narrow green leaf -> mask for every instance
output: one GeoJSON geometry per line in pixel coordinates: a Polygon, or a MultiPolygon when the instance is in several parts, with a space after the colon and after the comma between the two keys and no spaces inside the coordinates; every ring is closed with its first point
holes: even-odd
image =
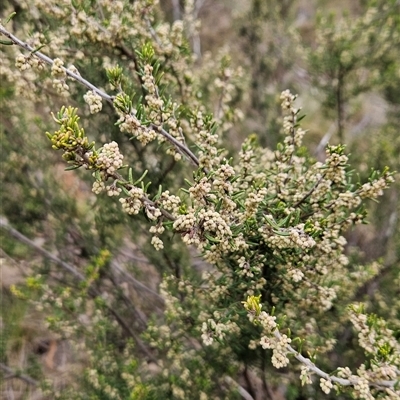
{"type": "Polygon", "coordinates": [[[185,178],[184,180],[190,188],[191,187],[194,185],[189,181],[189,180],[185,178]]]}
{"type": "Polygon", "coordinates": [[[125,194],[129,197],[131,196],[131,193],[125,188],[127,187],[122,186],[122,189],[125,194]]]}
{"type": "Polygon", "coordinates": [[[297,123],[304,119],[306,117],[305,113],[304,115],[301,115],[301,116],[297,118],[297,123]]]}
{"type": "Polygon", "coordinates": [[[141,177],[136,181],[132,184],[135,186],[141,182],[142,182],[143,178],[144,179],[148,172],[148,170],[145,170],[141,177]]]}
{"type": "Polygon", "coordinates": [[[272,231],[276,234],[280,236],[290,236],[290,232],[279,230],[277,230],[273,229],[272,231]]]}
{"type": "Polygon", "coordinates": [[[5,21],[5,25],[18,13],[14,12],[12,13],[7,17],[5,21]]]}
{"type": "Polygon", "coordinates": [[[162,187],[160,184],[156,195],[154,196],[153,201],[157,201],[161,196],[162,192],[162,187]]]}
{"type": "Polygon", "coordinates": [[[147,193],[147,191],[149,187],[151,184],[151,182],[149,182],[145,185],[144,186],[143,182],[141,182],[143,191],[145,193],[147,193]]]}
{"type": "Polygon", "coordinates": [[[33,50],[31,53],[32,54],[34,54],[40,50],[47,45],[45,44],[43,44],[33,50]]]}
{"type": "Polygon", "coordinates": [[[0,40],[0,44],[5,45],[13,45],[14,43],[12,41],[8,40],[0,40]]]}
{"type": "Polygon", "coordinates": [[[133,172],[132,168],[129,168],[128,175],[128,179],[129,183],[133,184],[133,172]]]}
{"type": "Polygon", "coordinates": [[[81,167],[81,165],[75,165],[65,168],[65,171],[68,171],[77,169],[81,167]]]}
{"type": "Polygon", "coordinates": [[[213,243],[220,243],[221,241],[221,240],[214,238],[208,234],[206,232],[204,235],[208,241],[212,242],[213,243]]]}

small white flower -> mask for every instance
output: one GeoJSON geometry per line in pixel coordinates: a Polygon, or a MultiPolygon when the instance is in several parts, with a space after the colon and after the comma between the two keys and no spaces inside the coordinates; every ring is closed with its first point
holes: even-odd
{"type": "Polygon", "coordinates": [[[323,392],[327,394],[329,394],[333,386],[332,382],[323,378],[321,378],[320,381],[320,386],[323,392]]]}
{"type": "Polygon", "coordinates": [[[163,249],[164,247],[162,240],[158,237],[157,236],[153,236],[151,242],[151,243],[157,251],[163,249]]]}

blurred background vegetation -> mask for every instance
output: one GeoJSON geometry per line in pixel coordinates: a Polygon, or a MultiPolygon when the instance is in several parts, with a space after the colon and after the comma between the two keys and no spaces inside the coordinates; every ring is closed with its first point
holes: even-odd
{"type": "MultiPolygon", "coordinates": [[[[39,379],[51,379],[60,389],[80,385],[77,377],[87,362],[70,352],[66,338],[48,329],[48,315],[35,309],[22,294],[15,293],[14,285],[21,284],[28,275],[42,274],[62,288],[78,284],[37,248],[56,254],[58,259],[90,274],[90,268],[98,268],[97,294],[115,290],[119,297],[115,301],[119,315],[127,316],[131,329],[142,332],[150,315],[161,311],[162,301],[154,297],[161,275],[168,273],[178,276],[184,271],[194,273],[204,267],[196,256],[165,239],[163,252],[155,252],[144,233],[145,217],[129,218],[112,198],[92,195],[90,176],[83,171],[66,172],[58,154],[51,150],[44,132],[55,130],[49,112],[56,111],[64,102],[56,94],[17,74],[11,78],[5,71],[14,60],[2,45],[0,71],[1,219],[9,223],[0,230],[1,255],[1,310],[0,329],[1,397],[5,399],[51,399],[37,389],[39,379]],[[125,270],[133,277],[134,281],[127,279],[125,270]]],[[[199,33],[191,36],[191,45],[198,58],[194,65],[201,79],[197,86],[211,112],[219,107],[212,88],[216,73],[207,69],[208,60],[227,58],[233,67],[243,67],[244,75],[230,104],[243,112],[244,118],[230,126],[224,134],[229,150],[233,155],[247,135],[257,133],[261,144],[274,148],[279,139],[281,123],[279,93],[287,88],[298,94],[306,116],[302,124],[308,131],[305,142],[314,158],[322,159],[325,144],[346,143],[352,165],[362,182],[366,181],[371,168],[400,170],[400,5],[399,1],[283,0],[254,0],[248,1],[196,0],[197,17],[201,22],[199,33]]],[[[353,263],[365,264],[378,259],[384,266],[379,276],[359,289],[355,300],[368,302],[369,310],[387,318],[400,337],[400,227],[398,215],[400,210],[400,185],[398,180],[384,195],[378,204],[369,204],[369,223],[347,233],[347,252],[353,263]]],[[[91,118],[90,134],[99,142],[117,141],[127,154],[127,163],[136,167],[136,171],[149,170],[148,178],[155,186],[180,187],[186,175],[185,169],[171,158],[164,157],[153,145],[143,148],[121,136],[114,122],[113,110],[106,104],[102,113],[91,118]]],[[[83,51],[85,56],[75,62],[81,74],[100,87],[106,86],[105,64],[113,56],[124,65],[126,59],[120,50],[111,55],[107,49],[88,41],[84,49],[71,38],[70,51],[83,51]]],[[[12,21],[15,30],[46,33],[59,23],[51,15],[39,14],[23,1],[7,0],[0,3],[0,16],[2,20],[12,11],[18,12],[12,21]]],[[[354,340],[349,330],[343,330],[330,360],[338,367],[355,354],[341,349],[351,348],[354,340]]],[[[161,1],[160,16],[171,22],[182,17],[184,1],[161,1]]],[[[304,399],[306,395],[300,387],[277,387],[273,398],[304,399]]],[[[89,115],[82,100],[84,89],[74,85],[72,99],[89,115]]]]}

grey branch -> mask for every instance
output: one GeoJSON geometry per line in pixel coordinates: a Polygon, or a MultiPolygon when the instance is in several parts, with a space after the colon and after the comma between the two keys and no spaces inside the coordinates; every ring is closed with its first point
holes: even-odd
{"type": "Polygon", "coordinates": [[[0,369],[9,374],[6,378],[7,379],[16,378],[22,380],[27,383],[31,385],[36,386],[40,383],[39,382],[27,375],[23,374],[18,371],[15,371],[6,365],[2,363],[0,363],[0,369]]]}
{"type": "Polygon", "coordinates": [[[66,270],[70,273],[76,278],[81,281],[85,280],[84,275],[77,271],[75,267],[63,261],[31,240],[15,229],[10,226],[7,221],[4,217],[0,217],[0,227],[7,231],[12,236],[21,242],[27,245],[32,248],[40,254],[46,258],[49,259],[66,270]]]}
{"type": "MultiPolygon", "coordinates": [[[[2,228],[18,240],[23,243],[29,246],[42,255],[47,258],[51,260],[69,272],[77,279],[80,281],[84,281],[85,277],[71,265],[63,261],[38,245],[18,231],[10,226],[9,226],[8,222],[5,217],[0,217],[0,228],[2,228]]],[[[123,319],[118,312],[116,312],[111,306],[107,306],[108,310],[113,314],[123,328],[131,335],[138,345],[141,350],[146,354],[148,358],[156,363],[159,363],[157,361],[146,347],[140,338],[123,319]]],[[[96,290],[92,288],[89,292],[94,296],[99,296],[99,294],[96,290]]]]}
{"type": "MultiPolygon", "coordinates": [[[[22,41],[7,30],[0,23],[0,34],[2,34],[8,38],[16,45],[30,52],[40,59],[48,64],[53,65],[54,60],[39,51],[35,51],[33,47],[22,41]]],[[[177,148],[182,153],[192,161],[197,166],[199,166],[199,160],[195,155],[188,147],[177,140],[160,126],[153,124],[152,123],[151,128],[156,130],[177,148]]],[[[90,82],[86,80],[79,75],[74,73],[65,67],[61,67],[67,75],[96,93],[105,100],[110,103],[113,104],[114,97],[109,95],[105,92],[98,88],[90,82]]]]}
{"type": "MultiPolygon", "coordinates": [[[[317,375],[327,380],[329,380],[343,386],[353,386],[358,383],[358,379],[345,379],[330,375],[319,368],[313,363],[310,359],[303,356],[287,343],[286,347],[287,351],[294,355],[295,358],[317,375]]],[[[397,381],[395,380],[383,380],[381,381],[369,382],[369,385],[380,388],[388,388],[393,389],[397,381]]],[[[277,328],[274,332],[275,337],[279,340],[281,339],[281,334],[277,328]]]]}
{"type": "Polygon", "coordinates": [[[225,382],[232,386],[235,386],[239,392],[239,393],[244,400],[254,400],[254,399],[247,390],[246,390],[229,376],[225,376],[225,382]]]}
{"type": "MultiPolygon", "coordinates": [[[[53,65],[54,60],[39,51],[35,51],[33,47],[22,41],[15,36],[9,32],[0,24],[0,33],[7,37],[16,45],[32,53],[37,57],[48,64],[53,65]]],[[[70,77],[74,79],[95,92],[104,99],[112,103],[113,97],[109,95],[92,84],[88,81],[64,67],[61,67],[66,74],[70,77]]]]}

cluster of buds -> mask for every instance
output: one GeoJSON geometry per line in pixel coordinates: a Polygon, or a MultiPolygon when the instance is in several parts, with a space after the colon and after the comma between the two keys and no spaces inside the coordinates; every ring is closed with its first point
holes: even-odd
{"type": "Polygon", "coordinates": [[[24,56],[23,54],[19,54],[16,58],[15,65],[20,71],[24,71],[31,68],[35,68],[39,70],[43,70],[45,66],[45,63],[37,57],[32,54],[28,56],[24,56]]]}
{"type": "Polygon", "coordinates": [[[88,91],[84,96],[84,98],[85,102],[89,105],[90,109],[90,113],[93,114],[100,112],[102,109],[102,99],[96,92],[92,91],[88,91]]]}
{"type": "Polygon", "coordinates": [[[135,137],[144,145],[145,145],[157,138],[157,132],[142,125],[140,121],[132,114],[126,114],[120,118],[120,128],[121,132],[127,132],[131,134],[135,137]]]}
{"type": "Polygon", "coordinates": [[[100,149],[97,162],[100,169],[105,170],[109,175],[113,175],[118,169],[122,167],[123,155],[120,153],[118,145],[115,141],[104,145],[102,149],[100,149]]]}
{"type": "Polygon", "coordinates": [[[51,75],[54,77],[53,82],[53,86],[57,91],[59,93],[62,95],[66,95],[68,94],[69,86],[65,83],[67,76],[66,72],[64,66],[64,64],[62,60],[58,58],[56,58],[53,62],[51,69],[51,75]]]}
{"type": "Polygon", "coordinates": [[[139,213],[143,206],[142,200],[144,195],[143,190],[139,188],[135,187],[134,187],[128,192],[130,193],[130,197],[126,198],[120,198],[119,200],[122,205],[123,210],[128,214],[131,215],[135,215],[139,213]]]}

